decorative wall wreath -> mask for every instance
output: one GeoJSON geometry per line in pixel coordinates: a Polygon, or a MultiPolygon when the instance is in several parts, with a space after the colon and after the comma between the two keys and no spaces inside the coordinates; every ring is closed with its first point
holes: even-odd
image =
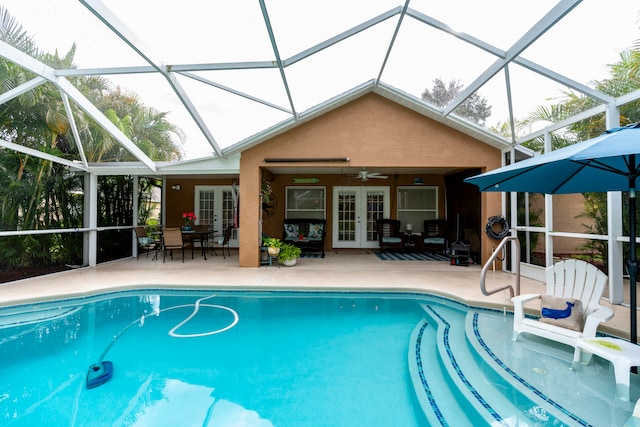
{"type": "Polygon", "coordinates": [[[272,216],[275,212],[277,209],[277,201],[276,197],[272,194],[268,202],[264,200],[262,202],[262,217],[264,218],[268,218],[272,216]]]}

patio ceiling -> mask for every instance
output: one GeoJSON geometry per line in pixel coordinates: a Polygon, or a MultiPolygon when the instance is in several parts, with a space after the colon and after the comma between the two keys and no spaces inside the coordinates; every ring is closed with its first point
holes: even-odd
{"type": "MultiPolygon", "coordinates": [[[[540,0],[531,2],[456,0],[450,2],[381,0],[325,1],[316,3],[275,0],[216,2],[196,0],[176,6],[175,1],[133,2],[126,0],[58,0],[54,2],[30,2],[6,0],[4,6],[45,51],[63,53],[77,42],[76,68],[54,69],[0,41],[0,56],[34,73],[34,79],[0,95],[1,104],[42,84],[54,84],[66,103],[75,103],[121,143],[140,163],[119,165],[120,172],[156,174],[193,173],[209,170],[219,174],[237,173],[239,152],[364,94],[373,91],[494,146],[504,148],[531,137],[515,133],[514,122],[568,92],[593,98],[598,106],[583,114],[592,115],[621,102],[595,90],[593,81],[607,77],[605,65],[616,62],[620,53],[639,39],[637,20],[639,6],[632,1],[607,2],[571,0],[540,0]],[[137,93],[146,105],[171,113],[169,119],[187,135],[185,147],[188,161],[179,166],[154,163],[72,85],[72,76],[100,75],[137,93]],[[458,80],[464,89],[444,106],[431,105],[420,97],[438,78],[444,81],[458,80]],[[473,123],[458,114],[460,105],[475,93],[486,99],[492,114],[484,123],[473,123]],[[508,137],[495,131],[504,123],[512,136],[508,137]]],[[[81,150],[74,160],[61,159],[0,139],[1,146],[67,164],[77,169],[105,174],[111,164],[88,164],[81,150]]],[[[80,146],[79,133],[71,129],[80,146]]],[[[627,101],[640,95],[626,94],[627,101]]]]}

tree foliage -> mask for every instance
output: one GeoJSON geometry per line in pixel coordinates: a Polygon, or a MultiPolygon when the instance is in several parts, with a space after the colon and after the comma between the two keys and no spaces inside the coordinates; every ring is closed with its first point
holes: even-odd
{"type": "MultiPolygon", "coordinates": [[[[422,99],[440,108],[444,108],[448,105],[461,93],[464,88],[460,81],[453,79],[447,85],[441,78],[436,78],[433,83],[432,90],[426,89],[422,94],[422,99]]],[[[477,93],[473,93],[453,111],[458,115],[478,124],[484,125],[486,120],[491,114],[491,108],[486,99],[477,93]]]]}
{"type": "MultiPolygon", "coordinates": [[[[593,81],[593,85],[597,90],[613,97],[619,97],[623,95],[640,89],[640,52],[633,50],[625,50],[620,53],[619,59],[616,63],[609,65],[609,77],[600,81],[593,81]]],[[[591,98],[566,91],[557,103],[549,108],[539,108],[531,114],[525,122],[529,123],[544,122],[557,122],[596,106],[597,102],[591,98]]],[[[554,149],[598,136],[606,130],[606,116],[602,113],[572,124],[561,132],[553,132],[552,137],[552,144],[554,149]]],[[[608,234],[607,223],[607,193],[586,193],[585,198],[585,211],[578,217],[589,220],[584,225],[588,233],[604,235],[608,234]]],[[[640,121],[640,101],[636,100],[620,106],[620,122],[622,126],[640,121]]],[[[591,253],[593,257],[602,260],[606,260],[607,250],[607,241],[587,240],[583,248],[591,253]]],[[[627,194],[623,198],[623,231],[626,235],[629,231],[627,194]]],[[[540,138],[527,143],[530,148],[541,150],[544,141],[540,138]]],[[[640,229],[640,224],[636,224],[636,229],[640,229]]],[[[636,216],[640,219],[640,213],[636,216]]]]}
{"type": "MultiPolygon", "coordinates": [[[[84,223],[84,203],[82,193],[84,186],[84,176],[61,164],[4,148],[0,148],[0,230],[42,230],[80,228],[84,223]]],[[[79,142],[75,139],[60,92],[52,84],[46,83],[0,105],[0,139],[62,158],[80,160],[80,149],[89,162],[130,161],[136,159],[88,115],[71,102],[71,108],[79,133],[79,142]]],[[[167,114],[145,106],[135,94],[125,94],[118,88],[112,88],[108,79],[93,77],[72,77],[73,82],[85,96],[139,148],[153,160],[175,160],[183,157],[179,141],[181,131],[167,120],[167,114]]],[[[22,266],[58,264],[79,264],[82,259],[82,235],[78,233],[52,233],[2,238],[0,248],[0,270],[22,266]]],[[[133,178],[129,176],[107,176],[99,178],[99,226],[131,226],[133,217],[133,178]]],[[[39,51],[33,40],[11,16],[6,9],[0,6],[0,39],[54,68],[74,68],[73,60],[76,50],[75,44],[61,57],[57,51],[52,54],[39,51]]],[[[0,93],[4,93],[34,78],[32,73],[4,59],[0,59],[0,93]]],[[[131,232],[101,233],[99,240],[109,240],[101,248],[121,256],[131,250],[131,232]]],[[[140,179],[140,211],[144,216],[149,214],[149,190],[158,183],[153,179],[140,179]]],[[[112,253],[100,253],[98,261],[114,258],[112,253]]]]}

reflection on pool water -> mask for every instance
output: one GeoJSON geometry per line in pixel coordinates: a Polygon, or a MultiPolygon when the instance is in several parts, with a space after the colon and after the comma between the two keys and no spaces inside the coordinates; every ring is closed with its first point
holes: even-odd
{"type": "Polygon", "coordinates": [[[633,403],[591,396],[593,387],[606,396],[611,380],[608,363],[597,362],[584,370],[588,375],[572,373],[569,380],[562,378],[569,370],[571,357],[566,350],[545,347],[541,354],[533,341],[510,342],[510,315],[488,310],[473,310],[439,297],[400,294],[245,292],[215,292],[145,290],[0,310],[0,418],[3,426],[257,426],[262,427],[315,426],[542,425],[598,425],[602,419],[621,426],[632,410],[633,403]],[[113,362],[113,377],[91,390],[86,387],[88,368],[103,360],[113,362]],[[605,381],[576,391],[588,401],[573,403],[575,395],[558,394],[557,384],[589,383],[597,373],[605,381]],[[508,369],[499,376],[500,364],[524,364],[524,371],[510,377],[508,369]],[[542,401],[528,395],[542,394],[542,401]]]}

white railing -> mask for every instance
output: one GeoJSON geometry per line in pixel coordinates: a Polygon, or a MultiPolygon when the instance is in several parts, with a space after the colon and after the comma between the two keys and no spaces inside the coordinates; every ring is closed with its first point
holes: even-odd
{"type": "Polygon", "coordinates": [[[481,291],[483,295],[488,296],[507,289],[510,292],[510,299],[520,294],[520,263],[521,259],[520,252],[520,243],[517,236],[508,236],[504,238],[493,252],[483,267],[481,272],[480,285],[481,291]],[[509,241],[513,241],[515,245],[515,256],[513,260],[513,263],[515,267],[515,290],[514,286],[508,285],[489,291],[487,291],[485,285],[487,272],[490,266],[492,266],[495,260],[509,241]]]}

